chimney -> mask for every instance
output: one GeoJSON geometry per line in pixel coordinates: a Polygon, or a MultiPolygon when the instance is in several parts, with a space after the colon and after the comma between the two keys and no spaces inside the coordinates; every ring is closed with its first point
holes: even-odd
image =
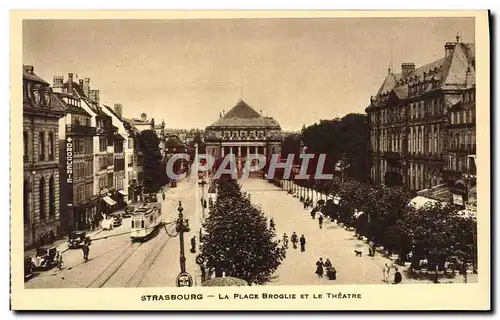
{"type": "Polygon", "coordinates": [[[89,93],[89,99],[94,102],[98,105],[100,104],[99,90],[90,90],[89,93]]]}
{"type": "Polygon", "coordinates": [[[142,121],[146,121],[147,119],[147,114],[143,113],[141,115],[141,119],[142,121]]]}
{"type": "Polygon", "coordinates": [[[122,104],[119,103],[115,103],[113,109],[115,114],[121,119],[122,119],[122,114],[123,108],[122,104]]]}
{"type": "Polygon", "coordinates": [[[71,95],[73,94],[73,73],[69,73],[68,76],[68,82],[67,93],[71,95]]]}
{"type": "Polygon", "coordinates": [[[86,97],[89,97],[90,91],[90,78],[84,78],[83,83],[82,89],[86,97]]]}
{"type": "Polygon", "coordinates": [[[30,74],[33,74],[34,72],[34,67],[31,65],[25,65],[23,66],[25,71],[30,74]]]}
{"type": "Polygon", "coordinates": [[[415,64],[413,63],[402,63],[401,68],[403,77],[405,78],[415,70],[415,64]]]}
{"type": "Polygon", "coordinates": [[[62,76],[58,76],[54,75],[53,78],[53,85],[52,87],[54,92],[61,93],[63,92],[63,87],[64,77],[62,76]]]}
{"type": "Polygon", "coordinates": [[[445,58],[447,58],[451,56],[455,47],[456,43],[448,42],[445,45],[445,58]]]}

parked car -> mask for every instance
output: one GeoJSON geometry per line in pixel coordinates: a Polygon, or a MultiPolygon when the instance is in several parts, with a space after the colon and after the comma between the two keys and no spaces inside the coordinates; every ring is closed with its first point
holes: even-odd
{"type": "Polygon", "coordinates": [[[37,249],[32,259],[33,264],[35,269],[43,269],[47,270],[57,265],[60,256],[59,252],[55,246],[45,246],[37,249]]]}
{"type": "Polygon", "coordinates": [[[122,223],[122,219],[121,214],[116,214],[113,218],[113,227],[117,227],[121,225],[122,223]]]}
{"type": "Polygon", "coordinates": [[[124,217],[131,217],[131,216],[135,209],[135,206],[133,205],[128,205],[125,209],[123,216],[124,217]]]}
{"type": "Polygon", "coordinates": [[[32,259],[32,257],[28,256],[26,256],[24,262],[24,278],[26,282],[33,274],[34,269],[34,265],[32,259]]]}
{"type": "Polygon", "coordinates": [[[80,248],[83,246],[86,236],[86,232],[84,231],[72,231],[69,236],[68,243],[68,247],[71,249],[76,248],[80,248]]]}

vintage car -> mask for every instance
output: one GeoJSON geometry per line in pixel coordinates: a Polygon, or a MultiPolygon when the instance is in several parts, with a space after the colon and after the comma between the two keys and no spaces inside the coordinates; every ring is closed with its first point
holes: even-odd
{"type": "Polygon", "coordinates": [[[83,246],[86,236],[86,232],[84,231],[72,231],[69,236],[68,243],[68,247],[72,249],[75,248],[80,248],[83,246]]]}
{"type": "Polygon", "coordinates": [[[128,205],[125,209],[123,216],[124,218],[127,217],[131,217],[131,216],[135,209],[135,206],[133,205],[128,205]]]}
{"type": "Polygon", "coordinates": [[[29,279],[33,275],[34,267],[32,259],[30,256],[26,256],[24,262],[24,277],[25,281],[29,279]]]}
{"type": "Polygon", "coordinates": [[[43,269],[47,270],[57,265],[60,257],[60,253],[55,246],[48,246],[44,247],[37,248],[32,260],[35,269],[43,269]]]}
{"type": "Polygon", "coordinates": [[[113,227],[117,227],[121,225],[122,223],[122,218],[121,214],[115,214],[113,217],[113,227]]]}

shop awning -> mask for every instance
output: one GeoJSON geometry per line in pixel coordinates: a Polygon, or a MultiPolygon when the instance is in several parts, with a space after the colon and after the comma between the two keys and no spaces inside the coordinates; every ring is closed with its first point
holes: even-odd
{"type": "Polygon", "coordinates": [[[103,200],[109,205],[115,205],[116,203],[116,201],[115,201],[111,198],[109,196],[105,196],[104,198],[103,196],[103,200]]]}
{"type": "Polygon", "coordinates": [[[409,205],[417,209],[423,208],[426,204],[435,204],[439,202],[439,201],[425,197],[421,196],[417,196],[410,201],[409,205]]]}
{"type": "Polygon", "coordinates": [[[125,196],[126,195],[128,194],[123,190],[119,190],[118,193],[120,193],[120,194],[125,196]]]}

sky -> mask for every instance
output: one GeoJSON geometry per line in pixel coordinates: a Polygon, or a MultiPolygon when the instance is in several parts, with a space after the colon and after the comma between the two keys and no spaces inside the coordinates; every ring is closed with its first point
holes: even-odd
{"type": "Polygon", "coordinates": [[[33,65],[36,73],[51,84],[54,75],[63,75],[66,81],[69,73],[90,78],[91,89],[99,89],[101,102],[108,105],[122,103],[124,117],[139,118],[143,112],[158,122],[164,120],[168,128],[204,128],[217,120],[222,110],[229,111],[241,98],[258,112],[275,118],[284,130],[297,130],[320,120],[341,117],[349,113],[362,113],[388,73],[388,67],[392,64],[394,72],[400,72],[402,62],[414,62],[417,67],[444,57],[444,44],[455,40],[457,33],[461,34],[461,42],[474,42],[474,18],[312,18],[289,19],[99,20],[25,20],[23,24],[23,64],[33,65]]]}

